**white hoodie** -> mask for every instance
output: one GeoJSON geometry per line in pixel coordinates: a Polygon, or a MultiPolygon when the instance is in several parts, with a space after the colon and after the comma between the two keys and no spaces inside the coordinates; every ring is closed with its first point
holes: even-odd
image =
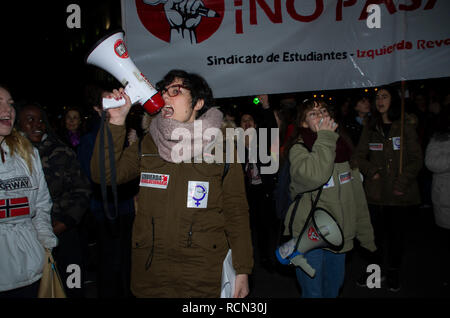
{"type": "Polygon", "coordinates": [[[427,146],[425,158],[425,165],[433,173],[432,180],[432,187],[431,192],[435,221],[438,226],[448,229],[450,229],[450,152],[450,135],[446,138],[440,139],[432,138],[427,146]]]}
{"type": "Polygon", "coordinates": [[[51,249],[57,245],[57,239],[53,232],[50,215],[52,203],[43,172],[38,151],[34,148],[34,155],[32,159],[33,170],[31,176],[25,161],[16,154],[11,157],[8,146],[3,142],[2,147],[5,152],[5,163],[0,162],[0,291],[6,291],[29,285],[41,278],[44,263],[45,253],[44,247],[51,249]]]}

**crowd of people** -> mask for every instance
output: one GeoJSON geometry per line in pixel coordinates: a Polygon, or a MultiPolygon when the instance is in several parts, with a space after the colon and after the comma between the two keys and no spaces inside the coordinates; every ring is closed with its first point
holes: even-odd
{"type": "MultiPolygon", "coordinates": [[[[363,255],[368,264],[378,264],[381,269],[381,279],[393,293],[402,289],[402,270],[405,247],[403,220],[413,209],[433,209],[436,224],[448,248],[442,260],[450,265],[450,179],[450,93],[412,89],[402,102],[399,85],[388,85],[376,88],[372,94],[350,89],[344,100],[338,102],[310,97],[303,93],[258,96],[257,103],[214,99],[212,90],[203,77],[180,70],[171,70],[156,86],[166,105],[158,114],[150,116],[139,106],[134,106],[122,88],[97,85],[86,86],[86,107],[67,106],[59,118],[37,102],[21,101],[19,94],[0,84],[0,148],[1,152],[0,227],[0,298],[37,296],[46,248],[52,251],[69,298],[84,298],[89,272],[95,271],[97,298],[161,297],[172,298],[220,297],[223,260],[230,249],[236,276],[234,297],[245,298],[257,286],[250,284],[255,262],[271,273],[280,269],[275,254],[283,236],[298,237],[308,222],[313,201],[332,215],[342,231],[343,243],[339,250],[328,248],[311,249],[304,256],[317,273],[313,278],[298,266],[294,275],[304,298],[337,298],[344,282],[346,254],[353,249],[355,239],[366,251],[363,255]],[[209,129],[242,128],[243,132],[254,130],[257,135],[245,134],[245,160],[213,164],[196,160],[196,146],[207,147],[208,141],[195,139],[195,124],[202,121],[202,135],[209,129]],[[279,181],[277,172],[268,174],[262,172],[268,164],[260,155],[253,161],[250,149],[252,138],[268,138],[269,143],[257,144],[258,152],[278,160],[280,167],[290,163],[290,195],[292,199],[301,194],[299,201],[284,217],[277,216],[275,191],[279,181]],[[179,140],[172,137],[180,129],[194,137],[191,141],[192,153],[179,151],[179,140]],[[70,273],[65,270],[69,264],[78,264],[81,270],[77,288],[69,288],[65,283],[70,273]],[[124,106],[102,111],[102,98],[123,98],[124,106]],[[260,128],[278,128],[277,141],[274,146],[272,135],[260,135],[260,128]],[[177,151],[183,161],[174,160],[173,151],[177,151]]],[[[363,289],[367,284],[369,275],[363,267],[356,284],[363,289]]]]}

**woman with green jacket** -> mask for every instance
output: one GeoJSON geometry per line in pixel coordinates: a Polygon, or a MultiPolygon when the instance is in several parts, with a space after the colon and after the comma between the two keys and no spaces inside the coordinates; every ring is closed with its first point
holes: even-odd
{"type": "MultiPolygon", "coordinates": [[[[287,147],[289,157],[291,182],[290,191],[292,197],[299,193],[303,193],[294,217],[292,228],[292,237],[298,237],[304,226],[319,188],[323,186],[317,206],[327,210],[337,222],[342,230],[344,242],[341,249],[337,251],[332,251],[328,249],[314,249],[306,252],[304,256],[309,265],[315,270],[315,275],[312,279],[299,266],[296,270],[297,278],[302,289],[302,298],[333,298],[337,297],[344,280],[345,270],[345,253],[353,249],[353,239],[357,238],[363,247],[371,251],[376,250],[369,214],[359,171],[350,167],[351,150],[346,141],[335,132],[337,126],[330,117],[328,112],[315,101],[308,101],[299,106],[297,124],[290,143],[287,147]]],[[[294,205],[292,204],[285,219],[286,234],[289,234],[289,224],[294,205]]]]}
{"type": "MultiPolygon", "coordinates": [[[[406,114],[403,129],[403,138],[401,134],[401,120],[400,99],[398,94],[391,86],[382,86],[377,92],[375,104],[376,108],[372,118],[365,125],[353,159],[360,169],[365,178],[364,184],[376,241],[378,252],[370,262],[382,265],[385,257],[387,260],[387,272],[382,270],[382,277],[387,277],[388,288],[394,292],[400,290],[400,278],[399,274],[403,253],[403,235],[404,221],[411,206],[421,203],[417,180],[417,176],[423,164],[422,152],[418,140],[414,117],[406,114]],[[400,158],[401,146],[403,154],[401,163],[400,158]]],[[[364,274],[358,282],[360,286],[365,286],[365,279],[364,274]]]]}

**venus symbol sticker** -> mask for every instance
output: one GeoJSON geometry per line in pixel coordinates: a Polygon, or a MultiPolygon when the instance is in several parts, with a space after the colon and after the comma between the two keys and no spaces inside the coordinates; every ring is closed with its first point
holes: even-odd
{"type": "Polygon", "coordinates": [[[207,208],[208,197],[209,189],[209,182],[199,181],[188,181],[187,206],[189,208],[207,208]]]}

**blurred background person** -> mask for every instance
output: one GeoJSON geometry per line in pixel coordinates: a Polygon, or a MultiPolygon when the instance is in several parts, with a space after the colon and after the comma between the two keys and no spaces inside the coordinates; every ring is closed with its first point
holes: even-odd
{"type": "Polygon", "coordinates": [[[260,264],[269,272],[273,272],[275,268],[275,260],[274,253],[276,246],[276,232],[278,228],[278,221],[275,215],[275,207],[273,199],[273,193],[276,180],[276,174],[265,174],[261,173],[261,167],[268,164],[263,164],[260,159],[260,138],[266,138],[267,149],[262,150],[265,154],[270,155],[271,140],[270,131],[271,126],[276,126],[273,112],[270,108],[267,94],[257,96],[261,102],[255,107],[244,107],[239,118],[239,125],[247,135],[245,141],[245,161],[242,166],[244,172],[246,193],[249,206],[250,222],[252,233],[252,238],[255,254],[260,264]],[[267,134],[261,134],[260,128],[266,128],[267,134]],[[254,137],[256,141],[253,148],[252,140],[254,137]]]}
{"type": "MultiPolygon", "coordinates": [[[[401,287],[401,272],[404,250],[404,235],[405,231],[403,222],[414,209],[421,202],[417,177],[423,165],[423,157],[416,129],[416,118],[405,113],[404,134],[401,141],[401,101],[397,90],[391,86],[383,86],[378,89],[376,96],[374,113],[369,122],[364,126],[353,160],[364,175],[364,184],[371,217],[371,221],[374,228],[377,252],[370,257],[369,263],[380,265],[382,281],[386,278],[389,291],[398,292],[401,287]],[[402,162],[400,162],[400,147],[403,147],[403,155],[402,162]]],[[[368,273],[364,273],[356,283],[360,286],[366,286],[368,273]]]]}
{"type": "Polygon", "coordinates": [[[67,278],[72,272],[67,273],[67,267],[72,264],[79,265],[82,275],[85,272],[79,225],[88,207],[91,189],[89,181],[81,170],[75,152],[68,146],[58,139],[49,127],[46,112],[36,103],[26,103],[18,109],[18,126],[20,130],[38,150],[40,156],[45,177],[53,204],[51,214],[53,229],[59,240],[59,245],[52,251],[68,297],[84,297],[83,282],[84,275],[79,278],[79,285],[74,288],[69,288],[66,283],[67,278]]]}
{"type": "Polygon", "coordinates": [[[345,129],[346,133],[350,136],[354,149],[358,145],[359,139],[362,132],[363,127],[363,123],[369,118],[371,110],[371,105],[368,95],[359,94],[351,99],[349,110],[349,113],[347,117],[343,119],[341,126],[345,129]]]}
{"type": "Polygon", "coordinates": [[[284,153],[285,146],[289,138],[292,134],[294,130],[295,124],[295,120],[297,113],[297,107],[298,101],[295,95],[291,94],[281,95],[279,102],[273,103],[275,104],[270,106],[273,110],[276,122],[279,129],[280,165],[282,165],[285,158],[284,153]]]}
{"type": "Polygon", "coordinates": [[[73,106],[69,106],[64,113],[59,134],[63,142],[64,142],[68,145],[76,152],[78,146],[80,142],[81,137],[85,132],[84,126],[84,122],[82,116],[82,111],[78,108],[73,106]]]}
{"type": "MultiPolygon", "coordinates": [[[[89,252],[96,275],[97,294],[99,298],[132,298],[130,287],[131,255],[131,236],[135,213],[134,198],[137,194],[139,189],[139,178],[135,179],[123,184],[117,185],[118,205],[118,218],[111,222],[105,214],[114,215],[115,211],[113,200],[113,194],[111,186],[107,186],[107,200],[106,205],[109,211],[105,211],[100,184],[92,181],[90,164],[97,135],[100,128],[102,111],[102,98],[109,95],[109,91],[97,85],[91,85],[86,88],[86,101],[92,107],[94,114],[90,130],[81,138],[78,150],[78,157],[83,171],[89,178],[92,191],[87,225],[91,230],[89,240],[93,247],[89,252]]],[[[123,146],[124,148],[135,142],[139,142],[140,129],[130,130],[123,146]]]]}
{"type": "Polygon", "coordinates": [[[435,220],[437,227],[437,232],[446,249],[441,252],[442,260],[439,268],[442,274],[442,279],[444,286],[448,288],[450,283],[450,276],[449,272],[450,264],[450,107],[448,106],[442,110],[435,129],[435,133],[428,144],[425,157],[425,164],[432,173],[432,190],[431,195],[435,220]]]}

